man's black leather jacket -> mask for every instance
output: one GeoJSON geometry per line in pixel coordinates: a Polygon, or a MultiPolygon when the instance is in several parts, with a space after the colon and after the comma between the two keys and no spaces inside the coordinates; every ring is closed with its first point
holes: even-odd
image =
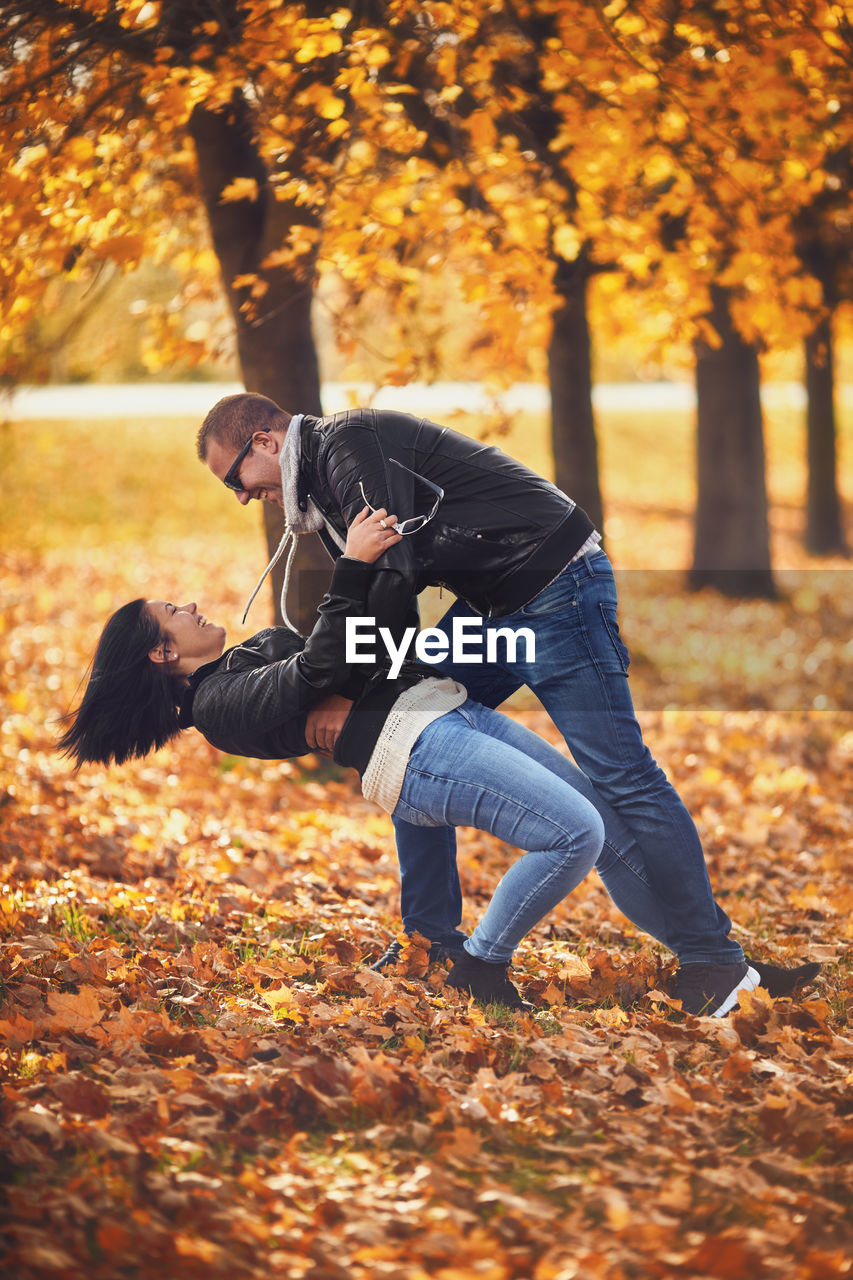
{"type": "MultiPolygon", "coordinates": [[[[367,501],[372,508],[383,506],[402,520],[429,514],[435,499],[434,491],[416,477],[424,477],[445,491],[434,517],[383,555],[370,596],[370,612],[381,626],[400,622],[411,599],[427,585],[444,585],[485,616],[504,616],[522,607],[555,578],[594,530],[588,516],[557,487],[495,447],[482,444],[446,427],[404,413],[361,409],[321,418],[304,415],[300,423],[302,452],[299,488],[299,504],[306,510],[308,495],[343,539],[348,525],[367,501]]],[[[319,535],[334,558],[341,552],[326,531],[319,535]]]]}
{"type": "Polygon", "coordinates": [[[309,753],[305,735],[306,717],[311,708],[329,695],[345,689],[355,702],[333,753],[337,762],[364,771],[388,712],[402,691],[418,680],[435,674],[433,669],[405,663],[397,679],[387,679],[387,667],[346,665],[345,619],[365,612],[368,589],[375,573],[372,565],[342,557],[337,561],[328,593],[320,606],[318,620],[308,640],[283,627],[267,628],[241,644],[228,649],[220,658],[194,671],[181,698],[179,717],[181,728],[196,727],[212,745],[230,754],[277,760],[309,753]]]}

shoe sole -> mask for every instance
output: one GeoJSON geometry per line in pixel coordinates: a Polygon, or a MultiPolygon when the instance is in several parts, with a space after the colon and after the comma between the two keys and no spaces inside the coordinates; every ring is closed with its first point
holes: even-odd
{"type": "Polygon", "coordinates": [[[718,1008],[708,1016],[717,1017],[725,1016],[738,1002],[738,993],[743,990],[755,990],[760,984],[760,978],[758,973],[753,967],[748,967],[747,972],[718,1008]]]}

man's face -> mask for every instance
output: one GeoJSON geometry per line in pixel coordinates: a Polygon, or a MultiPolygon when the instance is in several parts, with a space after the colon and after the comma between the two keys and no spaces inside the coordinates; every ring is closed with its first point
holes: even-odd
{"type": "MultiPolygon", "coordinates": [[[[277,433],[258,431],[253,434],[251,447],[239,466],[238,475],[243,488],[240,492],[231,490],[242,506],[253,499],[264,500],[279,506],[283,506],[280,460],[281,439],[277,433]]],[[[214,440],[208,444],[206,464],[214,475],[222,482],[238,455],[239,450],[214,440]]]]}

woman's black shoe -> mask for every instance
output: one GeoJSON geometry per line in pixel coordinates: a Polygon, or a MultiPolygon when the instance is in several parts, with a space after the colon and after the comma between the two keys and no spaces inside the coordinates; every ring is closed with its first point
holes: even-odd
{"type": "Polygon", "coordinates": [[[500,1003],[512,1009],[529,1011],[536,1007],[522,1000],[520,993],[507,976],[508,965],[483,961],[466,951],[454,964],[445,981],[445,985],[468,993],[482,1004],[500,1003]]]}

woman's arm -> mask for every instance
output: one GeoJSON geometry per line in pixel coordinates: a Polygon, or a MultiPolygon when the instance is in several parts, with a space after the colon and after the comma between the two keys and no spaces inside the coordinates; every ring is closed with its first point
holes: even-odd
{"type": "MultiPolygon", "coordinates": [[[[405,470],[390,463],[375,425],[359,422],[356,414],[352,425],[333,434],[320,459],[320,469],[348,527],[367,500],[373,508],[391,509],[404,518],[417,514],[413,506],[412,478],[405,470]]],[[[367,614],[375,620],[375,628],[387,627],[398,641],[410,625],[420,626],[416,589],[418,574],[417,558],[410,537],[398,537],[383,556],[369,589],[367,614]]]]}
{"type": "MultiPolygon", "coordinates": [[[[316,625],[306,641],[292,635],[293,651],[289,656],[265,660],[262,646],[237,646],[220,666],[201,681],[195,693],[192,714],[195,725],[207,737],[249,740],[277,728],[303,714],[307,709],[343,687],[353,672],[346,662],[346,618],[365,615],[375,559],[400,538],[390,527],[395,518],[381,510],[371,515],[366,508],[354,518],[348,535],[345,554],[336,563],[329,589],[319,608],[316,625]]],[[[284,638],[280,630],[275,632],[278,653],[284,638]]]]}

